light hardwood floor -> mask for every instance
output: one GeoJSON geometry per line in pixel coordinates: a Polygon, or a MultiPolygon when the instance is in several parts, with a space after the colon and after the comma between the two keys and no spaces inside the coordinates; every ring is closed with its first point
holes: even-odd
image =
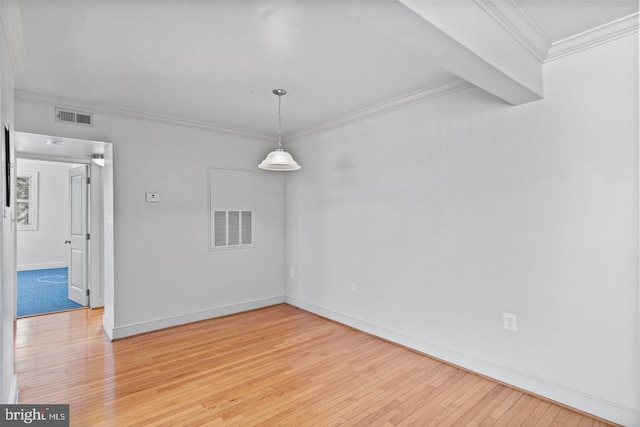
{"type": "Polygon", "coordinates": [[[101,328],[102,310],[82,310],[17,320],[16,328],[15,359],[21,403],[69,403],[72,426],[186,426],[209,425],[249,426],[417,425],[504,426],[601,426],[605,423],[393,344],[284,304],[254,311],[177,327],[111,342],[106,339],[101,328]]]}

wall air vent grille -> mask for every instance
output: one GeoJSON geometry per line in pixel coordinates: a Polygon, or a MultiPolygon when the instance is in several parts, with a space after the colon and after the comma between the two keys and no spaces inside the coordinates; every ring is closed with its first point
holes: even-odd
{"type": "Polygon", "coordinates": [[[59,108],[55,108],[56,120],[58,122],[78,124],[82,125],[89,126],[93,125],[93,113],[82,112],[68,109],[59,108]]]}
{"type": "Polygon", "coordinates": [[[92,121],[92,117],[91,115],[83,114],[76,114],[76,121],[77,123],[91,125],[92,121]]]}

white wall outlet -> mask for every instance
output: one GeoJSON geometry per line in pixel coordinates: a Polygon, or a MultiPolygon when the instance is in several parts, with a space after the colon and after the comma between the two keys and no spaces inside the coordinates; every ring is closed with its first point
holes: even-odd
{"type": "Polygon", "coordinates": [[[151,203],[155,203],[159,202],[159,193],[155,193],[149,192],[150,193],[146,193],[146,202],[151,203]]]}
{"type": "Polygon", "coordinates": [[[290,268],[289,271],[289,276],[290,278],[294,278],[295,276],[295,272],[293,268],[290,268]]]}
{"type": "Polygon", "coordinates": [[[356,293],[357,289],[357,284],[354,282],[353,281],[350,285],[350,289],[351,293],[356,293]]]}
{"type": "Polygon", "coordinates": [[[517,332],[517,315],[512,313],[503,312],[503,328],[506,330],[510,331],[517,332]]]}

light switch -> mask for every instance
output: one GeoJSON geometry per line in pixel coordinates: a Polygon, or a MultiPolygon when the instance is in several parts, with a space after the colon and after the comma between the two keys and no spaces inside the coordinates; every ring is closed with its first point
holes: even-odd
{"type": "Polygon", "coordinates": [[[159,193],[146,193],[146,201],[149,203],[155,203],[159,202],[159,193]]]}

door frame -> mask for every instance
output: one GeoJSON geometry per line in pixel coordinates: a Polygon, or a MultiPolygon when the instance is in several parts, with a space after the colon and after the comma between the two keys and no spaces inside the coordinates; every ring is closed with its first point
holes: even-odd
{"type": "Polygon", "coordinates": [[[114,255],[113,251],[114,243],[113,216],[113,148],[111,143],[26,133],[16,131],[14,139],[15,143],[15,158],[20,159],[26,159],[70,163],[85,164],[89,165],[91,182],[88,200],[89,208],[89,231],[91,235],[89,242],[89,257],[88,261],[89,275],[89,285],[91,289],[90,308],[104,307],[105,311],[103,322],[105,326],[113,324],[114,306],[114,255]],[[91,161],[91,153],[99,153],[104,155],[105,162],[104,166],[99,166],[91,161]],[[59,149],[53,153],[47,143],[52,140],[61,142],[59,149]],[[39,150],[37,142],[41,143],[43,148],[39,150]]]}

